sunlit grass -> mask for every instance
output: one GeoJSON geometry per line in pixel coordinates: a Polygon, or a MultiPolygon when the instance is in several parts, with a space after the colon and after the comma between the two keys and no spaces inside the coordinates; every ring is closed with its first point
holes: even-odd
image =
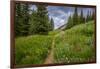
{"type": "Polygon", "coordinates": [[[15,42],[15,46],[16,56],[15,55],[16,59],[15,58],[16,62],[16,65],[22,65],[25,64],[23,65],[28,64],[42,64],[44,61],[48,54],[50,49],[51,49],[52,40],[51,36],[41,35],[33,35],[35,36],[22,37],[16,38],[15,42]]]}
{"type": "Polygon", "coordinates": [[[49,52],[51,51],[52,43],[54,36],[55,36],[54,48],[53,50],[54,54],[53,58],[54,56],[54,62],[57,63],[72,63],[89,62],[94,61],[95,57],[94,40],[94,22],[92,21],[89,22],[84,24],[77,25],[69,29],[64,31],[62,35],[61,32],[63,31],[59,30],[55,30],[48,33],[50,34],[46,35],[34,35],[22,37],[17,37],[15,40],[15,59],[16,65],[20,65],[35,64],[43,64],[45,60],[46,59],[49,52]]]}
{"type": "Polygon", "coordinates": [[[54,49],[55,55],[54,55],[55,57],[55,63],[72,63],[76,62],[74,63],[83,62],[89,62],[94,61],[95,56],[94,47],[94,26],[93,21],[90,22],[85,24],[81,24],[71,28],[71,29],[64,31],[66,32],[62,35],[58,35],[60,36],[56,37],[55,44],[55,51],[54,49]]]}

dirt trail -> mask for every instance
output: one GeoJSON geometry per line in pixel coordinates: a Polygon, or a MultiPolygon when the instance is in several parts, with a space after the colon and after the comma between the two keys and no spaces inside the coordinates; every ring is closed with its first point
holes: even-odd
{"type": "Polygon", "coordinates": [[[62,35],[63,37],[64,31],[62,31],[58,34],[54,35],[52,42],[52,46],[50,52],[47,57],[44,63],[45,64],[53,64],[54,62],[54,50],[55,42],[55,38],[60,35],[62,35]]]}
{"type": "Polygon", "coordinates": [[[44,63],[45,64],[53,64],[54,60],[53,54],[55,53],[53,53],[55,42],[55,37],[54,37],[52,42],[52,46],[51,50],[46,59],[44,63]]]}
{"type": "Polygon", "coordinates": [[[63,36],[65,32],[63,31],[61,31],[61,32],[55,35],[55,37],[59,36],[63,36]]]}

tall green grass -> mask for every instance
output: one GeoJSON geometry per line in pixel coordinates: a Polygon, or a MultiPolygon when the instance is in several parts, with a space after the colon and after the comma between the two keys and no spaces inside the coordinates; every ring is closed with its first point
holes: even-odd
{"type": "Polygon", "coordinates": [[[35,36],[22,37],[16,38],[15,41],[15,56],[16,54],[15,58],[16,62],[15,60],[16,64],[16,65],[20,65],[31,64],[43,64],[43,63],[46,58],[48,54],[50,49],[51,49],[52,39],[52,37],[51,36],[41,35],[33,35],[35,36]]]}
{"type": "Polygon", "coordinates": [[[95,22],[91,21],[85,24],[81,24],[71,28],[71,29],[66,30],[64,34],[62,35],[57,36],[55,42],[55,46],[54,53],[55,63],[72,63],[85,62],[89,62],[94,61],[95,57],[94,40],[94,23],[95,22]]]}
{"type": "Polygon", "coordinates": [[[55,35],[55,40],[54,45],[55,45],[53,50],[54,54],[54,62],[57,63],[68,63],[89,62],[94,61],[95,57],[94,39],[94,23],[95,22],[91,21],[90,22],[83,24],[78,25],[71,28],[67,30],[66,30],[62,33],[61,34],[61,30],[52,31],[47,35],[35,35],[24,37],[19,37],[15,39],[15,59],[16,65],[20,65],[35,64],[43,64],[45,60],[46,59],[48,54],[50,51],[52,46],[52,42],[55,35]]]}
{"type": "Polygon", "coordinates": [[[60,33],[62,31],[60,30],[52,30],[54,31],[50,31],[49,34],[49,35],[53,36],[60,33]]]}

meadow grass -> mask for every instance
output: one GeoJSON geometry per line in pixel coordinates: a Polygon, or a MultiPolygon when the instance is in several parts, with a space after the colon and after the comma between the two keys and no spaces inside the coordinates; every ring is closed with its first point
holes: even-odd
{"type": "Polygon", "coordinates": [[[66,30],[64,34],[62,35],[57,36],[55,42],[55,46],[54,53],[55,63],[77,63],[86,62],[90,62],[94,61],[95,57],[95,53],[94,49],[95,51],[94,44],[94,22],[92,21],[89,22],[84,24],[81,24],[73,27],[70,29],[66,30]]]}
{"type": "Polygon", "coordinates": [[[42,64],[47,56],[49,52],[49,51],[51,48],[52,40],[51,36],[41,35],[34,35],[34,36],[20,37],[15,39],[15,56],[16,54],[15,58],[16,62],[15,60],[16,64],[16,65],[20,65],[31,64],[42,64]]]}
{"type": "Polygon", "coordinates": [[[49,35],[53,36],[60,33],[62,31],[60,30],[52,30],[54,31],[50,31],[49,34],[49,35]]]}
{"type": "Polygon", "coordinates": [[[54,56],[54,63],[76,63],[80,62],[78,63],[85,62],[90,62],[94,61],[95,57],[94,39],[94,22],[92,21],[89,22],[84,24],[77,25],[67,30],[66,29],[62,35],[61,32],[63,31],[59,30],[55,30],[48,33],[50,34],[46,35],[33,35],[25,37],[17,37],[15,40],[15,61],[16,65],[20,65],[35,64],[43,64],[49,53],[51,51],[52,43],[54,37],[55,35],[54,50],[53,48],[54,56]]]}

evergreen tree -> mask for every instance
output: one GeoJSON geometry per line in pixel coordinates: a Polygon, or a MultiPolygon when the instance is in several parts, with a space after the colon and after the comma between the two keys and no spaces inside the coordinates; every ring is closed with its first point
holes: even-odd
{"type": "Polygon", "coordinates": [[[29,23],[29,11],[28,7],[29,9],[28,4],[23,4],[23,11],[22,9],[23,13],[23,33],[22,31],[23,35],[28,35],[29,33],[29,26],[30,28],[29,23]]]}
{"type": "Polygon", "coordinates": [[[70,16],[69,16],[66,29],[68,29],[72,27],[73,25],[73,18],[70,16]]]}
{"type": "Polygon", "coordinates": [[[31,26],[30,28],[31,34],[48,34],[49,30],[49,24],[50,26],[48,15],[47,16],[48,13],[45,5],[37,5],[37,9],[36,12],[33,12],[32,15],[30,22],[31,26]]]}
{"type": "Polygon", "coordinates": [[[92,14],[93,14],[91,10],[90,12],[90,22],[92,19],[92,14]]]}
{"type": "Polygon", "coordinates": [[[15,35],[17,36],[22,35],[21,30],[22,32],[22,17],[21,8],[21,4],[19,3],[17,4],[16,5],[16,9],[15,22],[15,35]]]}
{"type": "Polygon", "coordinates": [[[91,20],[91,13],[92,12],[88,11],[86,19],[86,23],[87,22],[91,20]]]}
{"type": "Polygon", "coordinates": [[[30,17],[30,21],[29,22],[30,26],[29,30],[29,34],[36,34],[37,32],[37,27],[38,29],[37,24],[38,20],[37,19],[37,15],[36,11],[33,11],[30,17]]]}
{"type": "Polygon", "coordinates": [[[77,25],[79,23],[78,20],[78,13],[77,8],[76,6],[74,11],[73,18],[73,25],[77,25]]]}
{"type": "Polygon", "coordinates": [[[95,14],[95,12],[93,10],[92,16],[92,20],[94,20],[95,14]]]}
{"type": "Polygon", "coordinates": [[[54,28],[54,22],[52,18],[51,17],[50,24],[50,30],[51,32],[54,28]]]}
{"type": "Polygon", "coordinates": [[[23,4],[17,3],[16,5],[16,9],[15,22],[15,35],[17,36],[28,35],[28,33],[29,29],[28,31],[29,25],[28,23],[29,19],[29,15],[28,11],[29,13],[28,9],[28,5],[27,4],[23,4]]]}
{"type": "Polygon", "coordinates": [[[37,32],[40,34],[47,34],[49,30],[48,31],[49,25],[48,18],[47,13],[48,13],[46,9],[46,6],[44,5],[37,5],[37,9],[38,7],[37,12],[37,18],[38,16],[37,20],[38,18],[37,27],[37,32]]]}
{"type": "Polygon", "coordinates": [[[69,16],[67,24],[66,29],[68,29],[74,26],[75,25],[79,24],[79,19],[80,17],[78,15],[77,7],[75,7],[74,14],[71,16],[73,17],[69,16]]]}
{"type": "Polygon", "coordinates": [[[85,23],[85,19],[83,15],[83,10],[81,10],[80,19],[79,18],[80,22],[79,20],[80,23],[85,23]]]}

